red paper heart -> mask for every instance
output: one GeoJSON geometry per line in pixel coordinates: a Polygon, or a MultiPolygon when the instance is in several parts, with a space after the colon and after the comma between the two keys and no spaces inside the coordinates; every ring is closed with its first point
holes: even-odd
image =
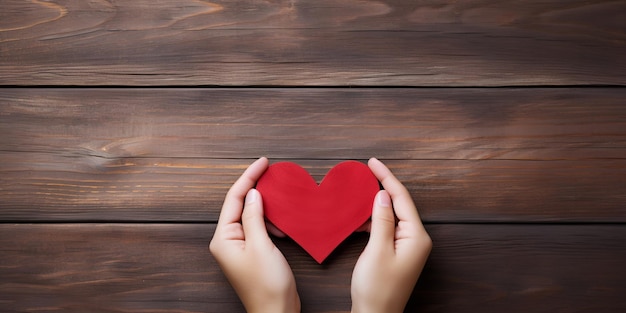
{"type": "Polygon", "coordinates": [[[296,242],[317,261],[320,265],[334,249],[360,226],[368,220],[371,215],[372,205],[379,188],[377,179],[365,164],[354,161],[346,161],[337,165],[330,170],[319,186],[306,170],[294,163],[288,162],[281,162],[271,165],[258,181],[256,187],[262,195],[265,215],[268,220],[296,242]]]}

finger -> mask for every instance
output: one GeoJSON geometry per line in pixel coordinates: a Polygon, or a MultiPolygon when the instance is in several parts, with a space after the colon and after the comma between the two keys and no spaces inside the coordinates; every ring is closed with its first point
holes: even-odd
{"type": "Polygon", "coordinates": [[[378,250],[392,248],[394,247],[395,223],[395,219],[389,194],[384,189],[378,192],[375,198],[372,211],[370,237],[368,245],[378,250]]]}
{"type": "Polygon", "coordinates": [[[375,158],[371,158],[368,163],[368,165],[373,173],[381,183],[386,191],[388,192],[392,199],[394,211],[400,221],[408,221],[414,223],[416,222],[421,224],[417,210],[409,192],[405,187],[382,162],[375,158]]]}
{"type": "Polygon", "coordinates": [[[231,187],[227,193],[218,222],[218,225],[232,223],[240,221],[244,203],[244,198],[249,190],[253,188],[259,178],[266,170],[269,162],[267,158],[262,157],[251,164],[231,187]]]}
{"type": "Polygon", "coordinates": [[[241,219],[244,233],[245,241],[254,244],[271,242],[268,235],[263,214],[263,207],[260,193],[255,189],[250,189],[245,198],[245,203],[241,219]]]}

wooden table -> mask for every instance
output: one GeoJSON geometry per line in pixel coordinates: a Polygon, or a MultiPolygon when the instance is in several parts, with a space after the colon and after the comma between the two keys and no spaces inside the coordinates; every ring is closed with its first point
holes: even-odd
{"type": "MultiPolygon", "coordinates": [[[[1,0],[0,5],[0,298],[1,312],[243,312],[243,307],[207,249],[225,192],[250,162],[261,156],[298,162],[319,181],[330,167],[343,160],[377,157],[386,162],[412,193],[435,246],[406,312],[626,312],[626,1],[412,1],[406,0],[216,1],[138,1],[1,0]]],[[[304,312],[349,312],[351,270],[368,237],[361,233],[351,237],[321,266],[289,240],[276,240],[295,272],[304,312]]]]}

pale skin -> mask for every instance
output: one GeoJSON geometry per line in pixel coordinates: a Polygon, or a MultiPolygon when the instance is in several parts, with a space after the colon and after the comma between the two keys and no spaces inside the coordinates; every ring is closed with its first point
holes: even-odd
{"type": "Polygon", "coordinates": [[[369,241],[357,262],[353,272],[351,285],[352,307],[352,313],[364,313],[375,312],[398,313],[403,312],[432,247],[432,241],[423,226],[413,201],[408,191],[383,163],[373,158],[367,163],[371,170],[383,186],[384,190],[379,191],[374,201],[371,222],[369,241]]]}
{"type": "MultiPolygon", "coordinates": [[[[270,239],[268,232],[281,235],[272,225],[266,225],[264,220],[261,194],[252,187],[267,168],[269,161],[265,158],[260,158],[248,167],[227,193],[213,239],[208,247],[241,300],[247,312],[300,312],[300,300],[291,268],[282,254],[270,239]]],[[[409,192],[382,162],[373,158],[368,161],[368,166],[384,187],[377,195],[373,205],[372,220],[361,228],[370,231],[370,238],[354,269],[351,287],[352,313],[379,312],[394,313],[403,311],[430,252],[432,243],[422,224],[409,192]]]]}
{"type": "Polygon", "coordinates": [[[242,175],[233,185],[227,193],[213,238],[208,247],[241,300],[247,312],[254,313],[287,313],[300,312],[300,301],[294,277],[290,267],[283,255],[270,239],[265,226],[261,197],[260,193],[253,188],[259,178],[268,167],[268,162],[267,158],[261,158],[250,165],[242,175]]]}

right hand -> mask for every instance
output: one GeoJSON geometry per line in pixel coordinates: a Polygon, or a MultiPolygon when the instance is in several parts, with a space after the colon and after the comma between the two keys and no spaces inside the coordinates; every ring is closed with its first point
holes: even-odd
{"type": "Polygon", "coordinates": [[[371,221],[370,238],[354,268],[351,285],[352,307],[352,313],[399,313],[403,312],[430,252],[432,247],[432,242],[422,224],[413,201],[408,191],[383,163],[373,157],[367,164],[386,190],[379,191],[374,201],[371,221]]]}

